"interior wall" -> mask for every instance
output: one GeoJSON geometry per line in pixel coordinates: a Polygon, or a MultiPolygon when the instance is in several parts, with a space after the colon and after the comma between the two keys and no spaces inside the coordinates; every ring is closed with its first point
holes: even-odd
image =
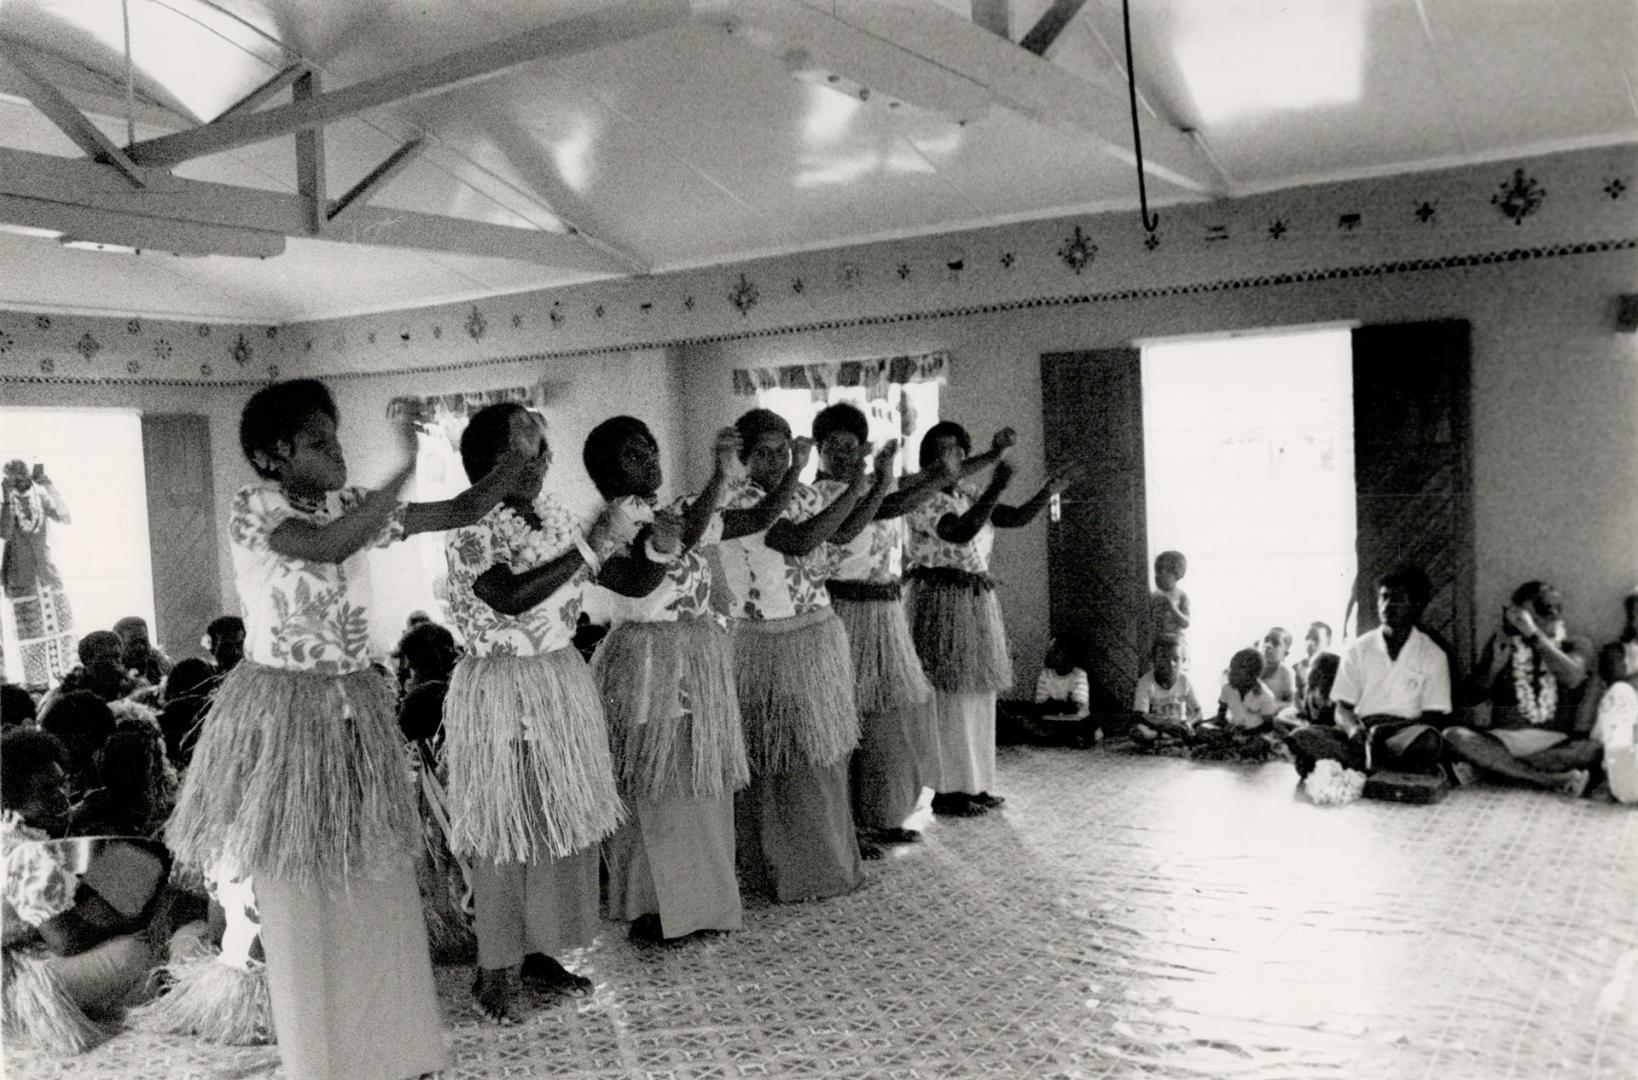
{"type": "MultiPolygon", "coordinates": [[[[1356,279],[1341,279],[829,329],[695,345],[683,350],[684,413],[697,433],[731,421],[749,402],[730,396],[730,372],[737,367],[948,349],[953,359],[940,413],[968,424],[979,443],[996,427],[1010,425],[1020,432],[1018,494],[1027,496],[1042,479],[1042,411],[1039,360],[1041,353],[1111,347],[1152,338],[1334,323],[1464,318],[1473,323],[1477,610],[1495,612],[1511,588],[1528,578],[1550,578],[1563,589],[1573,626],[1608,640],[1620,627],[1620,597],[1638,581],[1638,336],[1614,330],[1614,297],[1638,287],[1638,255],[1627,251],[1356,279]]],[[[1044,653],[1048,606],[1046,523],[1043,519],[999,538],[994,561],[1020,672],[1035,671],[1044,653]]],[[[697,474],[707,467],[708,449],[696,438],[690,442],[690,467],[697,474]]]]}

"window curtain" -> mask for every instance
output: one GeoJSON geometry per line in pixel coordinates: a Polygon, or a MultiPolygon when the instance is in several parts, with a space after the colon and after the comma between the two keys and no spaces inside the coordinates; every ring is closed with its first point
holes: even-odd
{"type": "Polygon", "coordinates": [[[921,383],[946,383],[949,355],[944,351],[923,354],[818,363],[735,369],[732,374],[733,390],[737,396],[753,397],[762,391],[808,389],[819,395],[836,388],[863,387],[870,391],[880,390],[884,397],[888,386],[921,383]]]}

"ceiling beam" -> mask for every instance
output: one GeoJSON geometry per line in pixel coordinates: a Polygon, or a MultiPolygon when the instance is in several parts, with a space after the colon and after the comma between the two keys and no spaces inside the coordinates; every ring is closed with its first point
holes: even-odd
{"type": "MultiPolygon", "coordinates": [[[[87,115],[124,120],[129,115],[137,124],[166,131],[195,127],[199,119],[174,102],[159,101],[138,86],[128,100],[123,82],[110,75],[55,53],[0,35],[0,47],[12,56],[22,58],[47,79],[74,105],[87,115]]],[[[25,80],[13,70],[0,64],[0,94],[26,100],[25,80]]]]}
{"type": "Polygon", "coordinates": [[[9,67],[22,81],[24,95],[92,160],[113,168],[133,187],[142,188],[144,180],[136,164],[41,73],[25,58],[0,43],[0,66],[9,67]]]}
{"type": "MultiPolygon", "coordinates": [[[[324,132],[322,128],[298,130],[295,135],[296,167],[298,194],[303,201],[306,232],[313,236],[320,236],[328,219],[329,204],[326,189],[324,146],[324,132]]],[[[318,95],[320,87],[320,74],[313,71],[305,71],[296,77],[292,85],[293,98],[296,104],[308,102],[318,95]]]]}
{"type": "MultiPolygon", "coordinates": [[[[260,230],[290,237],[306,237],[306,204],[300,195],[183,179],[156,171],[147,173],[147,188],[134,192],[120,177],[96,163],[18,150],[0,149],[0,194],[177,222],[260,230]]],[[[445,216],[360,205],[349,211],[345,223],[331,223],[322,240],[504,258],[587,272],[625,276],[633,272],[633,266],[598,248],[581,236],[445,216]]]]}
{"type": "MultiPolygon", "coordinates": [[[[1041,123],[1073,129],[1094,140],[1105,153],[1135,166],[1127,89],[1123,73],[1101,71],[1092,82],[998,37],[935,4],[880,3],[875,0],[827,0],[823,12],[803,2],[794,4],[827,18],[862,49],[890,43],[902,51],[904,63],[936,68],[981,84],[992,102],[1041,123]]],[[[1176,128],[1153,125],[1144,131],[1144,167],[1147,174],[1197,195],[1225,195],[1215,169],[1193,141],[1176,128]]]]}
{"type": "Polygon", "coordinates": [[[298,78],[309,71],[308,66],[299,63],[286,67],[273,75],[266,81],[223,111],[216,120],[254,111],[262,104],[296,82],[298,78]]]}
{"type": "Polygon", "coordinates": [[[1018,45],[1034,55],[1049,58],[1052,50],[1066,27],[1073,21],[1085,4],[1086,0],[1053,0],[1052,4],[1040,17],[1031,29],[1019,40],[1018,45]]]}
{"type": "Polygon", "coordinates": [[[330,223],[347,220],[349,211],[363,206],[405,168],[420,156],[426,143],[419,138],[402,145],[364,178],[329,206],[327,218],[330,223]]]}
{"type": "Polygon", "coordinates": [[[58,231],[64,241],[92,242],[185,255],[223,255],[265,258],[284,252],[286,236],[268,231],[153,218],[43,200],[0,194],[0,222],[58,231]]]}
{"type": "Polygon", "coordinates": [[[602,8],[390,74],[287,105],[222,118],[193,129],[136,143],[127,149],[131,159],[143,165],[171,166],[195,158],[308,130],[375,109],[449,91],[500,75],[521,65],[601,48],[682,24],[689,17],[689,0],[629,0],[617,6],[602,8]]]}

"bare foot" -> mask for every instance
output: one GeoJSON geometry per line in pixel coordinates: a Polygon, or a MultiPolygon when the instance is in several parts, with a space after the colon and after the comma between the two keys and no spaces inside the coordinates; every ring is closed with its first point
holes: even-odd
{"type": "Polygon", "coordinates": [[[546,991],[558,991],[581,995],[589,994],[593,988],[592,980],[570,972],[552,957],[539,953],[532,953],[525,956],[522,966],[521,977],[535,989],[546,991]]]}
{"type": "Polygon", "coordinates": [[[1590,773],[1586,770],[1572,770],[1566,774],[1564,778],[1554,790],[1573,798],[1578,798],[1584,795],[1590,781],[1590,773]]]}
{"type": "Polygon", "coordinates": [[[513,971],[508,968],[479,968],[472,988],[475,999],[481,1013],[492,1022],[502,1026],[515,1025],[519,1019],[513,1007],[513,971]]]}

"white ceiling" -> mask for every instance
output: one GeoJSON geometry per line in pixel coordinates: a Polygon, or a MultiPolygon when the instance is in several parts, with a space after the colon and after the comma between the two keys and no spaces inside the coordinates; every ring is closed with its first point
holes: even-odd
{"type": "MultiPolygon", "coordinates": [[[[681,12],[673,26],[589,51],[522,64],[485,81],[333,122],[323,134],[330,198],[339,195],[410,138],[423,137],[427,150],[374,199],[373,206],[563,232],[571,226],[595,241],[596,260],[571,265],[300,238],[267,260],[67,251],[51,239],[0,233],[0,305],[279,322],[408,307],[589,280],[620,266],[656,272],[791,251],[1135,204],[1119,0],[1088,0],[1040,60],[989,30],[1022,40],[1053,0],[639,0],[631,10],[681,12]],[[805,80],[802,71],[835,72],[874,91],[866,101],[805,80]]],[[[1611,0],[1135,0],[1131,17],[1146,150],[1193,181],[1193,189],[1151,175],[1148,197],[1158,204],[1638,138],[1638,3],[1611,0]]],[[[133,132],[138,142],[211,119],[286,65],[300,60],[320,72],[327,92],[619,4],[556,0],[130,0],[133,132]]],[[[119,146],[128,143],[122,0],[0,0],[0,43],[44,71],[119,146]]],[[[179,177],[295,193],[295,140],[288,136],[184,162],[179,177]]],[[[74,158],[82,152],[28,101],[0,69],[0,147],[74,158]]]]}

